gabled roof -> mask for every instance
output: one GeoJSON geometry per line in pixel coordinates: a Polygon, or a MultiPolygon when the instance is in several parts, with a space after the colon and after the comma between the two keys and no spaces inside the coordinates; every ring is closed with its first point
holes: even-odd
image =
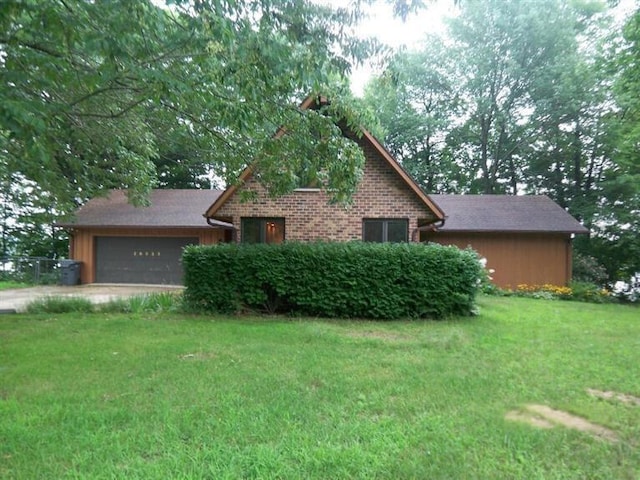
{"type": "MultiPolygon", "coordinates": [[[[425,205],[440,220],[444,219],[445,214],[418,185],[400,165],[386,148],[369,132],[365,129],[361,127],[362,138],[372,146],[389,165],[402,179],[406,184],[418,197],[425,205]]],[[[236,191],[239,187],[251,177],[253,173],[253,169],[250,164],[241,174],[237,183],[227,188],[210,206],[206,211],[204,215],[208,218],[213,218],[215,214],[236,191]]],[[[310,109],[327,102],[325,97],[310,95],[298,106],[302,110],[310,109]]],[[[275,134],[276,139],[286,133],[285,127],[281,127],[275,134]]]]}
{"type": "MultiPolygon", "coordinates": [[[[223,193],[218,190],[172,189],[157,189],[151,191],[149,198],[150,206],[146,207],[135,207],[128,202],[125,190],[112,190],[106,197],[91,199],[77,211],[73,220],[60,226],[69,227],[104,227],[108,228],[121,227],[156,228],[209,228],[207,222],[202,216],[202,212],[223,193]]],[[[216,222],[220,226],[230,226],[221,222],[216,222]]]]}
{"type": "Polygon", "coordinates": [[[446,223],[437,230],[444,232],[504,232],[586,234],[588,230],[557,204],[545,195],[535,196],[489,195],[431,195],[431,197],[447,214],[446,223]]]}

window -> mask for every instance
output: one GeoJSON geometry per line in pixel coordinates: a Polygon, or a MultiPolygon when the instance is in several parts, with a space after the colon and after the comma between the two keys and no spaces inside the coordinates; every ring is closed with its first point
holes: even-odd
{"type": "Polygon", "coordinates": [[[363,240],[366,242],[408,242],[408,219],[363,219],[363,240]]]}
{"type": "Polygon", "coordinates": [[[284,234],[285,220],[282,218],[270,218],[246,217],[241,219],[241,238],[243,243],[282,243],[284,240],[284,234]]]}

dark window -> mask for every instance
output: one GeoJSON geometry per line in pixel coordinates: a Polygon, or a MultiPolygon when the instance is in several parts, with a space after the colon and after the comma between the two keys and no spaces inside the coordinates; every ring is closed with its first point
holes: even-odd
{"type": "Polygon", "coordinates": [[[404,242],[408,241],[408,220],[404,219],[363,219],[363,240],[366,242],[404,242]]]}
{"type": "Polygon", "coordinates": [[[243,243],[282,243],[284,240],[284,234],[285,220],[282,218],[260,218],[246,217],[241,219],[241,237],[243,243]]]}

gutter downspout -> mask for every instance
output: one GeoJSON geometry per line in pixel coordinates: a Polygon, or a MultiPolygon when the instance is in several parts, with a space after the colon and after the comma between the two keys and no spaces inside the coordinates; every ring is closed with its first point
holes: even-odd
{"type": "Polygon", "coordinates": [[[440,228],[444,226],[446,221],[446,216],[445,218],[439,219],[434,220],[420,227],[417,227],[412,233],[412,237],[413,241],[419,241],[419,232],[429,232],[436,231],[440,228]]]}
{"type": "Polygon", "coordinates": [[[205,217],[208,225],[214,228],[217,228],[225,230],[231,230],[232,232],[232,236],[231,240],[232,242],[236,242],[237,238],[237,229],[231,224],[227,224],[228,226],[213,223],[212,218],[208,217],[205,217]]]}

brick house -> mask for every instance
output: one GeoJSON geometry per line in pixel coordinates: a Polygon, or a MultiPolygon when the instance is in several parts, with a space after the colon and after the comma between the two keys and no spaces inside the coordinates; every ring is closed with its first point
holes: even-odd
{"type": "MultiPolygon", "coordinates": [[[[375,137],[364,129],[360,138],[353,138],[364,151],[366,160],[362,179],[350,205],[346,207],[330,203],[327,193],[315,188],[301,188],[279,198],[271,198],[254,176],[250,166],[243,171],[238,183],[221,192],[212,190],[156,190],[152,192],[149,207],[136,208],[128,204],[123,191],[113,191],[107,198],[93,199],[80,209],[72,221],[64,224],[70,234],[70,257],[82,262],[81,282],[150,283],[181,283],[181,250],[187,244],[211,244],[230,241],[276,243],[286,241],[349,241],[434,242],[474,248],[487,258],[489,268],[495,269],[494,283],[504,288],[524,283],[566,285],[571,279],[572,236],[589,232],[564,210],[546,196],[439,196],[426,194],[375,137]],[[243,190],[253,191],[252,200],[241,202],[243,190]]],[[[300,108],[312,108],[316,98],[309,97],[300,108]]]]}
{"type": "Polygon", "coordinates": [[[330,204],[328,195],[317,188],[302,188],[280,198],[271,199],[262,185],[254,179],[250,167],[242,173],[240,187],[232,186],[216,199],[204,215],[209,219],[234,225],[236,241],[265,242],[329,240],[336,241],[364,240],[371,241],[420,241],[420,229],[427,229],[444,219],[444,213],[420,188],[371,134],[364,132],[363,136],[356,140],[364,151],[366,160],[362,180],[350,206],[330,204]],[[257,200],[241,202],[239,190],[253,191],[257,200]]]}

